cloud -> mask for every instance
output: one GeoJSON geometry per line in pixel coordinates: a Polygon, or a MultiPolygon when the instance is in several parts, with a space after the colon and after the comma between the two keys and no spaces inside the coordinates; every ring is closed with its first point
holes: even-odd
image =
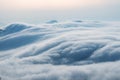
{"type": "Polygon", "coordinates": [[[12,24],[6,27],[3,27],[0,32],[1,33],[0,38],[0,76],[2,79],[9,80],[20,80],[18,79],[25,80],[27,79],[32,80],[79,80],[111,80],[115,80],[120,79],[119,74],[120,76],[120,71],[119,67],[120,61],[120,44],[120,40],[119,36],[120,32],[119,22],[108,22],[88,21],[73,21],[69,22],[61,22],[37,25],[23,24],[12,24]]]}

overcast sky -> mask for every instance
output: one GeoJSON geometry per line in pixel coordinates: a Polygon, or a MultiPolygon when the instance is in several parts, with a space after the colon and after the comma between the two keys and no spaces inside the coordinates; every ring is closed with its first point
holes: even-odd
{"type": "Polygon", "coordinates": [[[77,19],[84,20],[98,20],[115,21],[119,21],[120,19],[120,15],[119,17],[120,11],[120,0],[0,0],[0,22],[6,24],[12,22],[20,22],[35,23],[39,23],[53,19],[62,20],[73,20],[77,19]]]}

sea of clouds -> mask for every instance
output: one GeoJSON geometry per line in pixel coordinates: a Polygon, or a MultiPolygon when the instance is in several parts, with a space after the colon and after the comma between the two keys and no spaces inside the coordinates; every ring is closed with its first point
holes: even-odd
{"type": "Polygon", "coordinates": [[[88,21],[83,21],[77,20],[79,21],[58,22],[54,20],[52,21],[38,25],[16,23],[7,25],[0,28],[0,77],[4,80],[120,80],[120,36],[119,38],[120,32],[120,22],[110,22],[88,21]]]}

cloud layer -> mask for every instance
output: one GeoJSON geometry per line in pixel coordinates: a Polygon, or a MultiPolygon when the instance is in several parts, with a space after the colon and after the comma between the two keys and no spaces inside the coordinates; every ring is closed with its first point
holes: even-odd
{"type": "Polygon", "coordinates": [[[0,77],[1,77],[6,80],[27,80],[25,79],[34,80],[87,80],[119,80],[120,70],[119,66],[120,54],[120,36],[119,38],[120,32],[119,33],[120,27],[120,22],[109,22],[87,21],[83,21],[77,20],[79,21],[63,22],[55,22],[51,21],[48,23],[39,25],[21,24],[11,24],[6,27],[3,27],[0,31],[0,64],[0,77]]]}

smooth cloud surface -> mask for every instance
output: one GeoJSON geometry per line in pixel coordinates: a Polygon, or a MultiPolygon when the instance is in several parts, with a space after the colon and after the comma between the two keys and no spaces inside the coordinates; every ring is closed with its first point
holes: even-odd
{"type": "Polygon", "coordinates": [[[109,22],[87,21],[83,21],[61,22],[61,23],[54,20],[49,22],[45,24],[38,25],[22,24],[12,24],[6,27],[3,27],[0,31],[0,77],[1,77],[6,80],[74,80],[119,80],[120,70],[119,65],[120,67],[120,36],[119,38],[120,32],[120,22],[109,22]]]}

